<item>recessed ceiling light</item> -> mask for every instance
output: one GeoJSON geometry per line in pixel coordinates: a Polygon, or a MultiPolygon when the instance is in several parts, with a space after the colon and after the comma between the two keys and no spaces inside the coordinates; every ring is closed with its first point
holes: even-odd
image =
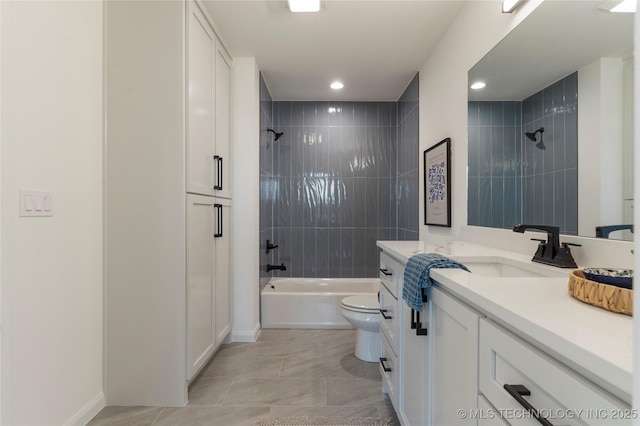
{"type": "Polygon", "coordinates": [[[636,0],[609,0],[599,6],[599,10],[600,9],[612,12],[635,13],[637,8],[637,4],[636,0]]]}
{"type": "Polygon", "coordinates": [[[476,81],[478,82],[474,82],[470,87],[471,89],[476,90],[483,89],[485,86],[486,88],[486,83],[485,83],[481,81],[476,81]]]}
{"type": "Polygon", "coordinates": [[[291,12],[319,12],[321,8],[321,0],[288,0],[288,6],[291,12]]]}
{"type": "Polygon", "coordinates": [[[331,83],[330,87],[335,90],[343,89],[344,85],[342,82],[336,81],[332,83],[331,83]]]}

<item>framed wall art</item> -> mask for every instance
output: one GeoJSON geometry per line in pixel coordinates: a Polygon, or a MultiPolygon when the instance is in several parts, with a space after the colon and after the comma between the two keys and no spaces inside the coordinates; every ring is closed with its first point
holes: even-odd
{"type": "Polygon", "coordinates": [[[447,227],[451,227],[451,193],[450,162],[451,138],[447,138],[424,151],[424,197],[425,225],[430,225],[447,227]]]}

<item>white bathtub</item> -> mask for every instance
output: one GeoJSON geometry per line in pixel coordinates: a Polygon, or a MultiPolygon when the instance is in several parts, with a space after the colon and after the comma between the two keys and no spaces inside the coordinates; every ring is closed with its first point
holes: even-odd
{"type": "Polygon", "coordinates": [[[261,295],[261,323],[263,328],[349,329],[353,327],[342,316],[340,312],[340,301],[345,297],[358,294],[377,294],[380,284],[380,280],[376,278],[368,279],[346,279],[342,278],[334,279],[304,278],[272,278],[263,289],[261,295]]]}

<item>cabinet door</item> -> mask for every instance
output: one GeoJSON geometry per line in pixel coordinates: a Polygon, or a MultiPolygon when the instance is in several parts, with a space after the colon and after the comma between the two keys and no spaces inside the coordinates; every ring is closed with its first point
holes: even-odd
{"type": "Polygon", "coordinates": [[[478,331],[480,314],[455,299],[437,288],[432,287],[429,291],[431,345],[430,350],[430,372],[431,384],[427,402],[430,402],[431,425],[446,425],[451,426],[476,424],[476,420],[469,417],[457,416],[459,409],[477,409],[478,393],[478,369],[477,365],[478,347],[478,331]]]}
{"type": "Polygon", "coordinates": [[[231,198],[231,151],[231,60],[224,48],[218,40],[215,56],[215,156],[215,175],[214,180],[215,196],[220,197],[231,198]]]}
{"type": "Polygon", "coordinates": [[[214,198],[189,194],[187,198],[187,231],[186,240],[187,254],[187,299],[188,361],[187,376],[190,381],[213,353],[215,349],[214,320],[215,292],[214,294],[213,279],[214,245],[213,234],[216,228],[214,217],[214,198]]]}
{"type": "MultiPolygon", "coordinates": [[[[428,387],[428,359],[429,335],[417,335],[416,328],[412,328],[411,324],[417,320],[416,315],[404,300],[400,300],[402,317],[402,336],[401,340],[402,348],[400,352],[401,360],[401,372],[402,376],[401,383],[402,390],[401,395],[401,407],[399,415],[405,425],[419,426],[426,425],[428,406],[426,402],[428,387]]],[[[429,319],[429,304],[424,304],[420,316],[422,327],[428,327],[423,318],[429,319]]]]}
{"type": "Polygon", "coordinates": [[[215,346],[219,346],[230,331],[232,318],[231,281],[231,233],[231,209],[230,200],[226,199],[216,199],[216,218],[217,226],[215,234],[215,262],[214,266],[215,286],[215,346]]]}
{"type": "Polygon", "coordinates": [[[216,44],[216,38],[203,13],[195,2],[189,2],[187,53],[188,78],[187,85],[187,138],[186,190],[190,193],[213,195],[215,161],[213,157],[214,153],[214,138],[215,134],[214,111],[216,44]]]}

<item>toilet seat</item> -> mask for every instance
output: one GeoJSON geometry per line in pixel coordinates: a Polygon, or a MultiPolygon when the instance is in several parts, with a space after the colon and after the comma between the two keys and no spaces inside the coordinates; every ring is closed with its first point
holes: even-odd
{"type": "Polygon", "coordinates": [[[375,314],[379,312],[379,303],[376,294],[369,294],[365,295],[360,295],[345,297],[341,302],[341,306],[342,308],[350,311],[371,314],[375,314]]]}

